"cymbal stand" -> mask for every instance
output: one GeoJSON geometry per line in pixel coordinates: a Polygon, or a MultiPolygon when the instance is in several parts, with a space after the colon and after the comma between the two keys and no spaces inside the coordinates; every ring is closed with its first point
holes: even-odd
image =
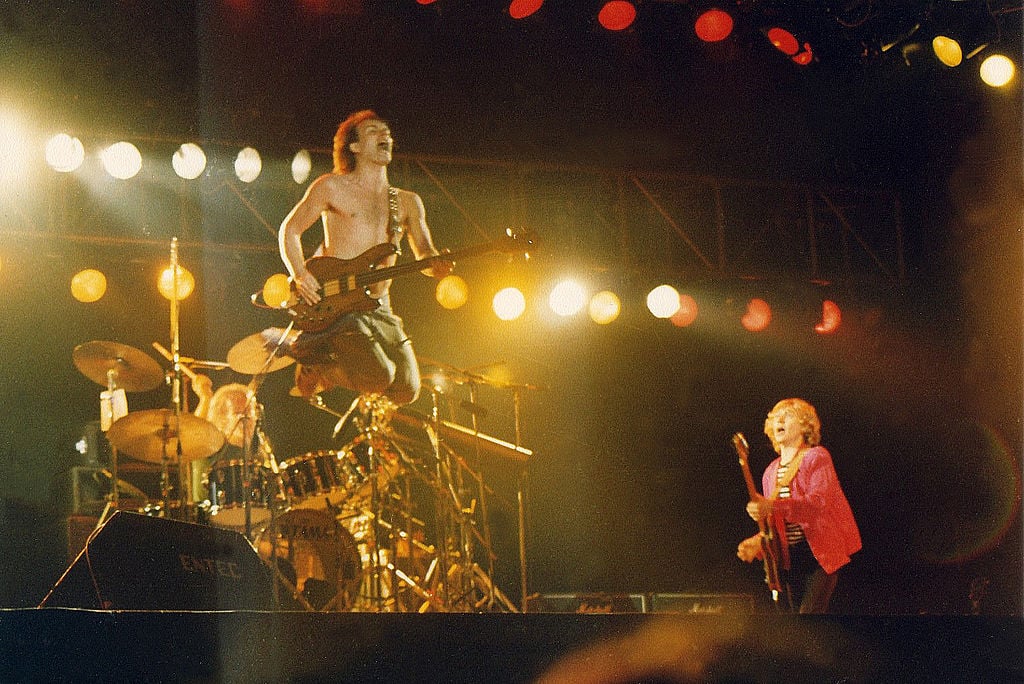
{"type": "MultiPolygon", "coordinates": [[[[491,608],[495,599],[493,579],[494,571],[494,558],[487,502],[486,489],[480,468],[482,460],[479,444],[474,442],[475,456],[475,464],[477,471],[475,475],[482,523],[483,537],[483,543],[487,556],[487,563],[486,580],[484,588],[486,595],[482,605],[491,608]]],[[[478,408],[478,383],[471,377],[468,382],[470,390],[470,405],[478,408]]],[[[471,410],[472,427],[474,432],[480,433],[479,420],[480,410],[471,410]]],[[[468,552],[464,564],[478,567],[468,552]]],[[[463,523],[469,525],[474,524],[472,518],[468,518],[463,523]]],[[[467,541],[471,550],[471,541],[467,541]]],[[[479,579],[474,572],[474,578],[479,579]]]]}
{"type": "MultiPolygon", "coordinates": [[[[244,524],[244,536],[248,539],[253,539],[252,522],[252,472],[250,468],[253,457],[253,442],[255,437],[261,434],[260,423],[262,419],[262,406],[255,400],[259,389],[266,378],[272,362],[283,347],[284,343],[292,329],[294,321],[284,331],[280,338],[248,385],[246,395],[246,402],[240,415],[236,417],[235,422],[230,428],[226,436],[232,435],[241,423],[243,435],[242,481],[244,524]],[[250,426],[251,416],[255,409],[256,417],[255,424],[250,426]]],[[[274,506],[270,505],[270,525],[274,524],[274,506]]],[[[277,551],[273,548],[272,559],[277,551]]]]}
{"type": "MultiPolygon", "coordinates": [[[[520,572],[520,595],[521,603],[520,608],[523,613],[527,612],[528,587],[527,578],[526,519],[525,493],[527,477],[527,468],[525,464],[519,470],[517,481],[517,529],[520,572]]],[[[515,438],[514,446],[521,446],[521,400],[520,387],[511,387],[513,402],[515,438]]]]}
{"type": "MultiPolygon", "coordinates": [[[[127,403],[123,390],[119,390],[116,385],[116,371],[112,368],[107,370],[107,390],[101,393],[100,402],[101,425],[106,431],[119,418],[127,414],[127,403]]],[[[111,514],[119,508],[118,449],[111,443],[111,469],[112,489],[108,495],[106,504],[97,521],[95,529],[99,529],[106,521],[111,514]]]]}

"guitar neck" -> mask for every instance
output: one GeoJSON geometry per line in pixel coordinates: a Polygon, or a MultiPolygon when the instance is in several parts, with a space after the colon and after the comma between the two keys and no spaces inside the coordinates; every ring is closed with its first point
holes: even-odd
{"type": "Polygon", "coordinates": [[[482,254],[495,249],[494,244],[488,243],[446,253],[430,256],[415,261],[379,268],[355,276],[356,285],[360,288],[379,282],[392,279],[422,270],[439,261],[452,261],[482,254]]]}

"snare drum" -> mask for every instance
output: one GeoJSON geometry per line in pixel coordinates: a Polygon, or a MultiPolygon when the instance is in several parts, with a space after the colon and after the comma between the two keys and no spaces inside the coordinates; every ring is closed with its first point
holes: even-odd
{"type": "MultiPolygon", "coordinates": [[[[236,460],[215,463],[207,475],[207,491],[209,495],[211,524],[225,527],[240,528],[245,526],[245,487],[243,483],[243,461],[236,460]]],[[[249,468],[250,485],[248,489],[249,494],[250,520],[251,524],[261,524],[270,518],[270,506],[280,486],[278,479],[270,469],[250,463],[249,468]]]]}
{"type": "Polygon", "coordinates": [[[345,498],[344,480],[340,474],[339,463],[343,452],[329,451],[316,451],[286,460],[279,464],[279,471],[285,493],[292,508],[326,508],[328,504],[337,505],[345,498]]]}

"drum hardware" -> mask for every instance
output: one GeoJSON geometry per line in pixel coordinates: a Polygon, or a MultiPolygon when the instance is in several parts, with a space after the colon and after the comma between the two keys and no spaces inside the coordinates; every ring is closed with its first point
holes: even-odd
{"type": "MultiPolygon", "coordinates": [[[[78,345],[73,351],[72,356],[76,368],[88,378],[106,388],[100,395],[101,430],[107,432],[114,423],[129,413],[125,392],[141,392],[156,388],[163,381],[163,374],[157,362],[143,352],[133,347],[115,342],[95,340],[78,345]]],[[[119,505],[119,486],[112,486],[109,498],[97,522],[97,530],[107,518],[119,505]]],[[[111,442],[111,480],[119,484],[117,447],[111,442]]]]}

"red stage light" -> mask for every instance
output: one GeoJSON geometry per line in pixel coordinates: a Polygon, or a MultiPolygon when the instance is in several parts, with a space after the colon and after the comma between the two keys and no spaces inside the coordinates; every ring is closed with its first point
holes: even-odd
{"type": "Polygon", "coordinates": [[[785,29],[779,27],[775,27],[767,30],[767,36],[771,43],[778,49],[791,57],[797,54],[800,48],[798,40],[792,33],[785,29]]]}
{"type": "Polygon", "coordinates": [[[841,323],[841,311],[839,306],[832,300],[824,300],[822,303],[822,316],[821,321],[813,329],[820,334],[830,334],[836,331],[841,323]]]}
{"type": "Polygon", "coordinates": [[[687,294],[680,294],[679,298],[680,302],[680,308],[670,319],[673,324],[678,327],[685,327],[691,325],[696,319],[699,312],[699,308],[695,299],[691,296],[687,294]]]}
{"type": "Polygon", "coordinates": [[[767,328],[771,321],[772,314],[770,305],[764,299],[754,298],[749,301],[746,312],[741,319],[741,323],[744,328],[750,332],[760,332],[767,328]]]}
{"type": "Polygon", "coordinates": [[[530,16],[539,10],[543,4],[543,0],[512,0],[508,8],[509,15],[514,19],[522,19],[530,16]]]}
{"type": "Polygon", "coordinates": [[[718,42],[725,39],[733,32],[733,19],[728,13],[716,8],[704,12],[695,20],[694,29],[696,34],[703,42],[718,42]]]}
{"type": "Polygon", "coordinates": [[[604,4],[598,15],[598,21],[605,28],[612,31],[620,31],[625,29],[632,25],[636,17],[636,8],[632,3],[625,0],[611,0],[604,4]]]}

